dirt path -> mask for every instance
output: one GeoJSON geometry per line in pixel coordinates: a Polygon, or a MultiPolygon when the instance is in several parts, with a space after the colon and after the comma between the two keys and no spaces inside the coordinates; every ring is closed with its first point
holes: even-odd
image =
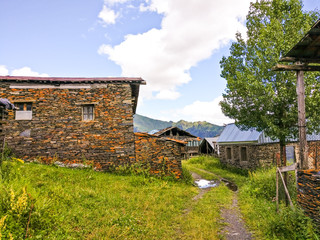
{"type": "Polygon", "coordinates": [[[232,205],[230,209],[221,209],[221,217],[223,218],[223,222],[227,224],[224,228],[222,232],[222,233],[226,238],[228,240],[248,240],[252,239],[251,233],[246,230],[243,220],[241,219],[241,215],[238,204],[237,198],[237,194],[235,191],[234,193],[232,205]]]}
{"type": "MultiPolygon", "coordinates": [[[[231,190],[234,192],[233,197],[233,201],[231,206],[229,209],[225,208],[221,209],[221,217],[224,219],[221,221],[227,225],[224,228],[221,233],[224,235],[227,240],[249,240],[253,239],[251,233],[246,230],[243,220],[242,221],[240,210],[238,204],[237,192],[238,188],[235,184],[228,180],[216,175],[220,180],[220,182],[224,182],[229,188],[231,190]]],[[[206,189],[201,189],[198,195],[194,197],[194,201],[200,199],[210,188],[206,189]]],[[[192,172],[192,175],[195,181],[201,179],[201,175],[192,172]]],[[[206,173],[214,174],[213,173],[202,169],[196,169],[206,173]]]]}

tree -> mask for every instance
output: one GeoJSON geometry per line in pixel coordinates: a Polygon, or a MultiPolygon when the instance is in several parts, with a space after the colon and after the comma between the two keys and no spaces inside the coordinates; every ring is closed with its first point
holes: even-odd
{"type": "MultiPolygon", "coordinates": [[[[246,23],[247,31],[247,40],[243,39],[240,33],[236,33],[236,41],[231,45],[229,57],[223,57],[220,63],[222,70],[221,76],[227,80],[227,88],[220,103],[223,113],[227,116],[234,119],[236,124],[242,129],[255,128],[259,131],[263,131],[273,139],[279,139],[282,165],[286,164],[285,147],[287,138],[297,137],[298,130],[297,123],[296,77],[294,72],[275,72],[270,70],[305,34],[320,15],[315,12],[302,12],[302,2],[298,0],[261,0],[251,3],[246,23]]],[[[319,115],[320,105],[316,103],[320,101],[318,74],[308,72],[305,76],[306,86],[306,105],[309,131],[320,131],[320,120],[319,115]]]]}

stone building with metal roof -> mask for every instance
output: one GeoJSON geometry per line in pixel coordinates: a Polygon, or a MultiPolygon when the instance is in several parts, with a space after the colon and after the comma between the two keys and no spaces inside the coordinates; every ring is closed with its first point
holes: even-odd
{"type": "MultiPolygon", "coordinates": [[[[219,157],[221,162],[230,165],[240,168],[249,169],[253,169],[262,166],[274,165],[279,157],[280,149],[278,140],[273,140],[265,135],[264,132],[259,132],[254,129],[246,130],[241,130],[233,123],[225,126],[217,142],[219,146],[219,157]]],[[[287,160],[299,161],[298,146],[297,139],[287,139],[287,160]]],[[[306,136],[310,149],[320,146],[320,134],[311,134],[306,136]]],[[[320,165],[320,159],[311,153],[309,156],[318,165],[320,165]]]]}

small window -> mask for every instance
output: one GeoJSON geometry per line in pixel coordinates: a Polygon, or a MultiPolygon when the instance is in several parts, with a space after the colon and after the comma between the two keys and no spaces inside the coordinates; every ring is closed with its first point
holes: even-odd
{"type": "Polygon", "coordinates": [[[241,151],[240,149],[241,153],[241,156],[240,157],[241,161],[247,161],[248,160],[247,157],[247,148],[245,147],[241,147],[241,151]]]}
{"type": "Polygon", "coordinates": [[[16,110],[16,114],[15,119],[18,120],[32,120],[32,103],[28,102],[18,102],[20,103],[15,103],[16,110]]]}
{"type": "Polygon", "coordinates": [[[88,105],[90,104],[86,105],[83,105],[82,114],[83,112],[83,121],[89,121],[94,120],[94,105],[92,104],[88,105]]]}
{"type": "Polygon", "coordinates": [[[226,150],[227,160],[232,159],[231,149],[229,146],[226,150]]]}

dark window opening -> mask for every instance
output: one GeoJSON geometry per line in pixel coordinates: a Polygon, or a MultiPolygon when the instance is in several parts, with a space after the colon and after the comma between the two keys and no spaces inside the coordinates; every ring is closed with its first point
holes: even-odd
{"type": "Polygon", "coordinates": [[[247,157],[247,148],[245,147],[241,147],[241,161],[247,161],[248,160],[247,157]]]}
{"type": "Polygon", "coordinates": [[[227,155],[227,159],[231,159],[232,157],[231,152],[231,148],[228,147],[226,150],[227,155]]]}
{"type": "Polygon", "coordinates": [[[83,108],[83,120],[85,121],[89,121],[94,119],[94,105],[92,104],[93,105],[89,104],[91,105],[84,105],[83,108]]]}

